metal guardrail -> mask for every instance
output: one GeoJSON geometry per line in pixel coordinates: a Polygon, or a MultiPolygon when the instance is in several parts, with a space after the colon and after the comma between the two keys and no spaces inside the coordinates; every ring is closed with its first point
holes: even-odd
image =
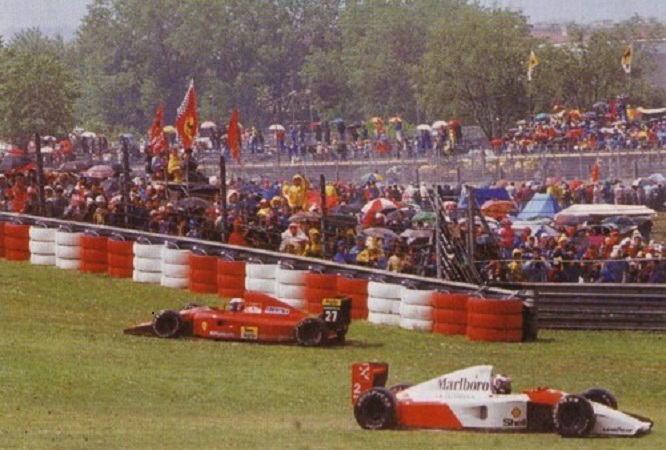
{"type": "Polygon", "coordinates": [[[666,285],[658,284],[588,284],[566,283],[513,283],[500,286],[513,289],[533,289],[538,291],[537,313],[540,328],[576,330],[621,330],[666,331],[666,285]]]}

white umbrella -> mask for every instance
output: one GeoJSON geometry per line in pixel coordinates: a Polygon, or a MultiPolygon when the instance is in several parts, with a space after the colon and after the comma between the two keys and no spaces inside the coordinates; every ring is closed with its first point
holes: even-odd
{"type": "Polygon", "coordinates": [[[269,126],[269,130],[272,131],[285,131],[285,127],[279,124],[274,124],[269,126]]]}
{"type": "Polygon", "coordinates": [[[44,146],[46,147],[42,147],[40,151],[41,151],[42,154],[48,154],[53,153],[54,150],[53,147],[49,146],[44,146]]]}
{"type": "Polygon", "coordinates": [[[204,121],[200,126],[201,129],[205,129],[216,128],[216,124],[214,122],[210,121],[204,121]]]}
{"type": "Polygon", "coordinates": [[[430,126],[430,125],[425,124],[421,124],[417,126],[416,129],[420,131],[432,131],[432,129],[430,126]]]}
{"type": "Polygon", "coordinates": [[[81,134],[81,137],[86,138],[96,138],[97,136],[94,132],[86,131],[81,134]]]}
{"type": "Polygon", "coordinates": [[[435,121],[432,125],[432,129],[437,129],[444,128],[448,127],[448,122],[443,120],[437,120],[439,121],[435,121]]]}

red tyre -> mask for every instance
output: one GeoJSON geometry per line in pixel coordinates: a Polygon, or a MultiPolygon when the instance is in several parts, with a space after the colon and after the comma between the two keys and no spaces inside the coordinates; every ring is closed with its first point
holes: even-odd
{"type": "Polygon", "coordinates": [[[467,326],[463,324],[439,323],[434,323],[433,326],[432,332],[437,334],[448,335],[465,335],[466,333],[467,326]]]}
{"type": "Polygon", "coordinates": [[[466,332],[466,337],[470,340],[475,341],[498,342],[520,342],[522,339],[522,330],[518,329],[502,329],[480,328],[472,327],[468,325],[466,332]]]}
{"type": "Polygon", "coordinates": [[[116,278],[132,278],[133,276],[133,269],[131,268],[128,269],[126,268],[113,267],[109,266],[107,272],[111,277],[116,278]]]}
{"type": "Polygon", "coordinates": [[[18,238],[25,238],[29,239],[29,234],[30,226],[28,225],[18,224],[6,222],[5,223],[4,235],[6,236],[18,238]]]}
{"type": "Polygon", "coordinates": [[[329,274],[307,273],[305,279],[305,283],[306,287],[311,288],[333,290],[337,289],[337,284],[338,276],[333,274],[329,274]]]}
{"type": "Polygon", "coordinates": [[[110,239],[107,244],[107,249],[109,254],[122,255],[126,255],[133,256],[133,252],[134,242],[132,241],[125,241],[110,239]]]}
{"type": "Polygon", "coordinates": [[[245,277],[238,275],[223,275],[218,272],[217,279],[217,284],[219,288],[224,289],[240,290],[245,291],[245,277]]]}
{"type": "Polygon", "coordinates": [[[217,290],[217,271],[203,270],[193,270],[190,266],[189,276],[190,282],[206,284],[214,285],[217,290]]]}
{"type": "Polygon", "coordinates": [[[513,315],[509,314],[497,314],[499,315],[476,313],[469,313],[467,320],[468,326],[473,327],[497,329],[518,329],[522,330],[523,320],[522,314],[513,315]]]}
{"type": "Polygon", "coordinates": [[[337,285],[336,287],[338,294],[342,294],[347,295],[347,294],[368,295],[367,284],[368,286],[368,280],[362,279],[347,278],[343,277],[337,277],[337,285]]]}
{"type": "Polygon", "coordinates": [[[434,308],[452,310],[467,310],[467,304],[469,296],[466,294],[454,294],[448,293],[434,292],[431,297],[431,304],[434,308]]]}
{"type": "Polygon", "coordinates": [[[245,268],[245,261],[228,261],[221,259],[217,259],[217,271],[219,275],[230,276],[234,276],[245,277],[246,273],[245,268]]]}
{"type": "Polygon", "coordinates": [[[224,298],[240,298],[244,297],[245,293],[245,289],[223,288],[218,287],[218,289],[217,293],[219,297],[224,298]]]}
{"type": "Polygon", "coordinates": [[[468,318],[467,320],[468,312],[460,310],[438,309],[433,309],[432,317],[434,323],[438,323],[451,324],[461,325],[466,326],[468,318]]]}
{"type": "Polygon", "coordinates": [[[108,238],[106,237],[95,236],[83,235],[81,238],[81,246],[83,250],[97,250],[107,252],[108,248],[108,238]]]}
{"type": "Polygon", "coordinates": [[[86,262],[93,263],[102,264],[108,265],[108,254],[106,250],[91,248],[82,248],[81,253],[81,260],[86,262]]]}
{"type": "Polygon", "coordinates": [[[512,300],[505,300],[485,299],[470,297],[467,304],[468,312],[472,313],[493,314],[522,314],[522,300],[518,299],[512,300]]]}
{"type": "Polygon", "coordinates": [[[211,271],[217,273],[217,263],[218,259],[216,256],[202,255],[198,255],[190,252],[189,259],[189,266],[191,270],[211,271]]]}
{"type": "Polygon", "coordinates": [[[90,261],[84,261],[82,258],[80,267],[80,271],[84,273],[108,273],[108,265],[106,262],[102,263],[90,261]]]}
{"type": "Polygon", "coordinates": [[[217,288],[216,284],[214,284],[194,283],[190,281],[189,286],[189,290],[193,292],[200,293],[217,293],[217,288]]]}
{"type": "Polygon", "coordinates": [[[28,261],[30,258],[30,252],[26,250],[21,250],[9,248],[5,248],[5,258],[9,261],[28,261]]]}
{"type": "Polygon", "coordinates": [[[5,235],[4,241],[5,249],[8,250],[12,250],[24,252],[29,252],[30,245],[29,244],[29,238],[17,237],[5,235]]]}
{"type": "Polygon", "coordinates": [[[109,267],[133,270],[133,257],[131,253],[129,255],[121,254],[109,253],[107,261],[109,267]]]}

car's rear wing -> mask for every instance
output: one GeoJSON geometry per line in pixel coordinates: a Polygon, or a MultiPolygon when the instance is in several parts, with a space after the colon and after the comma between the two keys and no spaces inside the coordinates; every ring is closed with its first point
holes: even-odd
{"type": "Polygon", "coordinates": [[[352,364],[351,396],[352,404],[355,405],[361,395],[368,390],[374,387],[381,387],[385,386],[388,378],[389,364],[382,362],[365,362],[361,363],[356,363],[352,364]]]}

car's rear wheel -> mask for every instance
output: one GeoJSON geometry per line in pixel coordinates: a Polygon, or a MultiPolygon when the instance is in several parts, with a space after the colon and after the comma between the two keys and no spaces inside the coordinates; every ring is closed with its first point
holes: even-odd
{"type": "Polygon", "coordinates": [[[583,437],[589,434],[595,423],[595,418],[593,406],[586,398],[578,395],[568,395],[561,398],[556,405],[553,411],[553,418],[556,430],[563,437],[583,437]]]}
{"type": "Polygon", "coordinates": [[[152,326],[153,330],[158,337],[163,338],[172,338],[177,336],[181,330],[182,321],[179,313],[172,310],[160,310],[155,316],[152,326]]]}
{"type": "Polygon", "coordinates": [[[321,346],[324,342],[326,331],[326,326],[322,319],[311,317],[303,320],[296,325],[294,332],[295,341],[300,345],[305,346],[321,346]]]}
{"type": "Polygon", "coordinates": [[[618,409],[618,404],[617,400],[614,395],[610,392],[604,389],[594,388],[585,391],[581,393],[581,396],[591,401],[599,403],[614,409],[618,409]]]}
{"type": "Polygon", "coordinates": [[[397,424],[396,403],[395,395],[389,389],[377,387],[370,390],[361,395],[354,407],[354,415],[357,422],[362,428],[373,430],[388,429],[395,428],[397,424]]]}

